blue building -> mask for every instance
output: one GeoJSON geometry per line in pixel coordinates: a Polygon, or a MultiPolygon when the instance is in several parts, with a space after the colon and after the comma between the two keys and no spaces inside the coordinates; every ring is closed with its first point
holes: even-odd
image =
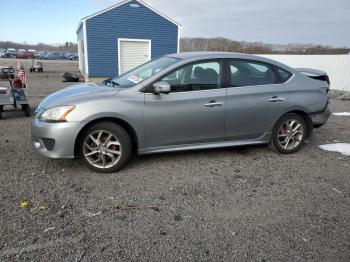
{"type": "Polygon", "coordinates": [[[140,0],[126,0],[111,7],[81,19],[77,31],[79,62],[79,68],[86,80],[94,80],[102,78],[109,78],[120,74],[147,61],[167,54],[179,52],[179,31],[180,25],[171,19],[140,0]]]}

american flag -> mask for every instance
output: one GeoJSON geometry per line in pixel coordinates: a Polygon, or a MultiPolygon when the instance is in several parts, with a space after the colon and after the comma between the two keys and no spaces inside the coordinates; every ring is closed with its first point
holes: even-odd
{"type": "Polygon", "coordinates": [[[21,80],[24,85],[26,85],[26,74],[24,69],[21,69],[18,71],[18,75],[17,75],[20,80],[21,80]]]}

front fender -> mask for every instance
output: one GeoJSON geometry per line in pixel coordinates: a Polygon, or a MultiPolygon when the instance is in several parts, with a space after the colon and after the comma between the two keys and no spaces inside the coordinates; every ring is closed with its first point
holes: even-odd
{"type": "Polygon", "coordinates": [[[90,123],[96,121],[100,119],[113,119],[120,120],[128,124],[132,128],[136,135],[138,140],[139,146],[143,146],[145,141],[144,136],[144,115],[143,111],[144,109],[144,105],[143,96],[137,97],[138,99],[133,98],[132,100],[126,99],[119,99],[115,96],[105,99],[89,101],[76,105],[76,109],[69,115],[69,121],[77,121],[82,123],[82,126],[79,132],[90,123]]]}

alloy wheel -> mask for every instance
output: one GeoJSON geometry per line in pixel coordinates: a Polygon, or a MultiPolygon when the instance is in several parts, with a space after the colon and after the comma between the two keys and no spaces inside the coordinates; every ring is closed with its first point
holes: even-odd
{"type": "Polygon", "coordinates": [[[292,150],[296,148],[303,140],[304,134],[304,129],[303,125],[299,120],[295,119],[290,119],[284,122],[283,122],[278,131],[278,142],[280,146],[286,150],[292,150]]]}
{"type": "Polygon", "coordinates": [[[95,167],[101,169],[106,169],[112,167],[118,163],[121,157],[122,153],[122,148],[120,143],[118,139],[115,135],[108,131],[102,130],[97,130],[87,135],[83,143],[83,152],[84,156],[89,163],[95,167]]]}

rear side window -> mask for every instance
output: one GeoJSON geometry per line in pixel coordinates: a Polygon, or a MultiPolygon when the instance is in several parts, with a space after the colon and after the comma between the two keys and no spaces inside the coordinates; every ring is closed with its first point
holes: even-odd
{"type": "Polygon", "coordinates": [[[253,61],[243,60],[231,60],[230,63],[231,85],[237,87],[248,86],[265,85],[274,84],[279,82],[279,80],[271,66],[267,64],[253,61]]]}
{"type": "Polygon", "coordinates": [[[285,83],[292,75],[293,74],[279,67],[275,67],[275,69],[278,75],[279,79],[279,83],[285,83]]]}

